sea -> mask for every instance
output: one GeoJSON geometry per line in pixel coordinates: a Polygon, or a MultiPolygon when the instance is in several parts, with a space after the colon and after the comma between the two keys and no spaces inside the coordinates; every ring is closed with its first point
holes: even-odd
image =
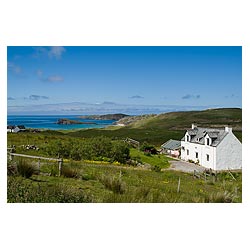
{"type": "Polygon", "coordinates": [[[114,120],[101,120],[83,119],[79,118],[79,115],[21,115],[8,115],[7,120],[7,124],[10,125],[23,125],[27,128],[39,129],[60,130],[84,129],[91,128],[102,128],[111,125],[116,121],[114,120]],[[71,120],[75,120],[83,122],[92,122],[96,124],[72,124],[68,125],[56,124],[57,120],[62,118],[66,118],[71,120]]]}

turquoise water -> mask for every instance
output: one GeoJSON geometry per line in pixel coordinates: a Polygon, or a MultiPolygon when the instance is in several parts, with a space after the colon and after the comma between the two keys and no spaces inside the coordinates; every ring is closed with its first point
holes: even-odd
{"type": "Polygon", "coordinates": [[[100,128],[105,127],[112,124],[115,120],[98,120],[84,119],[80,119],[79,116],[75,115],[65,116],[67,115],[52,115],[48,116],[38,115],[26,116],[8,115],[7,120],[8,125],[23,125],[27,128],[43,129],[58,130],[80,129],[93,128],[100,128]],[[61,118],[66,118],[72,120],[77,120],[83,122],[93,122],[97,124],[76,124],[66,125],[56,124],[57,120],[61,118]]]}

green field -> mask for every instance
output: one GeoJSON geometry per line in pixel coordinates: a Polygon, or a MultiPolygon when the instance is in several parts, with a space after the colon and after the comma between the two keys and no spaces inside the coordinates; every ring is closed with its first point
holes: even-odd
{"type": "Polygon", "coordinates": [[[8,202],[92,202],[96,203],[101,202],[124,202],[128,203],[133,202],[153,203],[158,202],[241,202],[241,196],[242,192],[241,187],[241,173],[233,173],[236,180],[232,179],[229,173],[219,175],[217,181],[196,179],[190,174],[171,171],[157,172],[150,170],[144,170],[140,169],[119,167],[119,166],[77,163],[75,167],[77,174],[70,178],[53,176],[46,176],[45,173],[38,175],[34,175],[30,178],[26,178],[19,176],[8,176],[8,202]],[[177,191],[180,178],[180,187],[179,192],[177,191]]]}

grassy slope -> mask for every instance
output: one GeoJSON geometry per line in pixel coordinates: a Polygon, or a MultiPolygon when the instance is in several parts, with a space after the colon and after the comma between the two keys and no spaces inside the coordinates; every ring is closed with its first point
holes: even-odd
{"type": "Polygon", "coordinates": [[[223,127],[227,125],[232,126],[235,134],[241,141],[242,135],[241,129],[242,127],[242,109],[234,109],[214,109],[202,111],[174,112],[161,114],[154,117],[147,118],[136,122],[128,126],[117,129],[93,129],[74,131],[68,132],[68,135],[76,137],[90,137],[98,135],[102,135],[114,138],[121,139],[128,137],[132,138],[141,142],[146,142],[158,146],[170,139],[182,139],[186,129],[190,128],[192,123],[196,123],[198,126],[209,127],[223,127]]]}
{"type": "Polygon", "coordinates": [[[234,181],[229,175],[219,176],[219,180],[215,183],[198,179],[193,179],[192,175],[185,173],[171,171],[161,172],[155,172],[150,170],[120,169],[117,167],[107,167],[95,165],[84,165],[79,167],[80,175],[78,179],[71,178],[57,177],[38,175],[40,176],[33,175],[31,179],[25,179],[21,177],[8,177],[8,202],[241,202],[241,173],[233,173],[238,181],[234,181]],[[123,193],[119,192],[115,185],[113,187],[108,185],[112,179],[118,180],[121,172],[121,177],[120,182],[123,187],[123,193]],[[178,181],[180,177],[181,182],[179,194],[177,191],[178,181]]]}

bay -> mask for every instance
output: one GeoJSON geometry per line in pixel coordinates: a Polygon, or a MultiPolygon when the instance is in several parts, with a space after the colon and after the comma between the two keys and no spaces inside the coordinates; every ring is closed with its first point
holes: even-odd
{"type": "Polygon", "coordinates": [[[114,120],[101,120],[83,119],[79,118],[79,115],[25,115],[8,115],[7,118],[7,124],[10,125],[23,125],[27,128],[41,129],[60,130],[82,129],[91,128],[102,128],[113,124],[114,120]],[[56,124],[57,120],[63,118],[84,122],[92,122],[96,124],[72,124],[68,125],[56,124]]]}

